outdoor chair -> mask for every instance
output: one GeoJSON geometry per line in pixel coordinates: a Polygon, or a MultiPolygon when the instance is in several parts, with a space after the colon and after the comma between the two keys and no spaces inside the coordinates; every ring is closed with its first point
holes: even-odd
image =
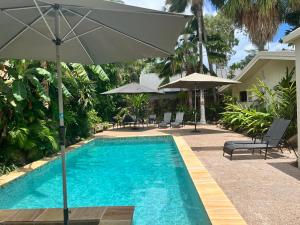
{"type": "Polygon", "coordinates": [[[133,116],[127,114],[125,115],[124,116],[122,122],[123,127],[127,127],[125,126],[127,125],[131,126],[132,124],[136,123],[136,118],[137,117],[133,116]]]}
{"type": "Polygon", "coordinates": [[[157,123],[156,114],[153,114],[149,115],[147,123],[147,125],[152,124],[156,124],[157,123]]]}
{"type": "Polygon", "coordinates": [[[256,139],[249,141],[231,141],[225,142],[223,149],[223,156],[225,156],[225,152],[226,153],[230,155],[230,160],[232,160],[232,158],[234,151],[239,150],[252,150],[252,155],[256,149],[260,150],[260,152],[265,149],[265,160],[267,157],[267,153],[269,149],[275,149],[273,148],[281,149],[283,141],[283,137],[290,123],[290,120],[280,119],[275,119],[268,131],[259,141],[256,139]]]}
{"type": "Polygon", "coordinates": [[[175,121],[171,123],[171,127],[179,127],[183,126],[184,112],[177,112],[176,115],[175,121]]]}
{"type": "Polygon", "coordinates": [[[114,130],[116,126],[117,129],[118,128],[120,124],[120,119],[116,116],[112,118],[112,124],[114,130]]]}
{"type": "Polygon", "coordinates": [[[282,119],[275,119],[270,126],[267,132],[267,133],[253,137],[252,136],[252,140],[242,140],[236,141],[238,140],[230,141],[226,141],[224,145],[239,144],[247,144],[260,143],[264,142],[264,141],[267,137],[272,135],[275,131],[276,133],[276,129],[281,120],[282,119]]]}
{"type": "Polygon", "coordinates": [[[171,122],[171,118],[172,114],[171,112],[168,112],[164,113],[164,118],[162,122],[158,124],[158,127],[167,127],[169,126],[171,122]]]}

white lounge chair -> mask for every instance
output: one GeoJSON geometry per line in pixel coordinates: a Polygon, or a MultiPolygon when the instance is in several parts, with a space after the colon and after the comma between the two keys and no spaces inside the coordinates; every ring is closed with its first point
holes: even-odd
{"type": "Polygon", "coordinates": [[[164,118],[162,122],[158,124],[158,127],[167,127],[169,126],[171,122],[171,118],[172,114],[171,112],[168,112],[164,113],[164,118]]]}
{"type": "Polygon", "coordinates": [[[171,123],[171,127],[181,127],[183,124],[184,112],[177,112],[176,115],[175,121],[171,123]]]}

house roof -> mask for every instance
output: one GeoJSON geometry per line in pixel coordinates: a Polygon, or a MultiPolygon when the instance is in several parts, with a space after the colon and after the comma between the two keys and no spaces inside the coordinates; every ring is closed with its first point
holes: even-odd
{"type": "MultiPolygon", "coordinates": [[[[250,75],[254,73],[258,70],[266,63],[272,60],[291,61],[295,61],[295,52],[293,51],[260,51],[262,52],[258,52],[255,56],[239,74],[233,79],[242,82],[247,79],[250,75]]],[[[227,85],[220,88],[219,91],[224,91],[228,88],[232,85],[227,85]]]]}
{"type": "Polygon", "coordinates": [[[294,43],[296,39],[299,39],[300,37],[300,28],[298,28],[283,38],[283,42],[286,43],[294,43]]]}

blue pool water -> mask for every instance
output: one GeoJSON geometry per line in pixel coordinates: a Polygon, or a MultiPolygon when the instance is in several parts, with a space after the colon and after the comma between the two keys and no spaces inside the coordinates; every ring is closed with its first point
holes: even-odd
{"type": "MultiPolygon", "coordinates": [[[[181,157],[172,137],[151,137],[147,138],[129,138],[93,141],[68,154],[67,159],[68,207],[101,206],[136,206],[134,216],[134,225],[205,225],[210,224],[208,217],[188,174],[181,157]]],[[[11,183],[0,189],[0,209],[37,208],[55,208],[62,207],[61,166],[61,160],[56,160],[11,183]]]]}

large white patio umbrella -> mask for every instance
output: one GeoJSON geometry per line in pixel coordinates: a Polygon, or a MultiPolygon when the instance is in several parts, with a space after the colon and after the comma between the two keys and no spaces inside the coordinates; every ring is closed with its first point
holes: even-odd
{"type": "MultiPolygon", "coordinates": [[[[188,89],[193,90],[195,91],[195,127],[194,131],[197,131],[197,115],[196,110],[197,112],[196,97],[196,92],[198,89],[202,90],[219,86],[230,84],[236,84],[241,82],[233,80],[232,80],[214,76],[196,73],[187,76],[179,79],[175,81],[171,82],[160,87],[159,89],[168,88],[184,88],[188,89]]],[[[204,101],[200,104],[201,108],[200,107],[201,113],[201,120],[199,120],[206,124],[205,114],[204,99],[203,92],[203,90],[200,94],[200,101],[204,101]]]]}
{"type": "Polygon", "coordinates": [[[154,94],[157,93],[161,93],[157,90],[155,90],[145,86],[141,85],[138,83],[133,82],[119,87],[102,93],[100,93],[105,95],[116,94],[137,94],[150,93],[154,94]]]}
{"type": "Polygon", "coordinates": [[[65,62],[77,62],[85,64],[101,64],[157,56],[163,57],[173,52],[178,36],[189,18],[188,16],[168,13],[124,5],[102,0],[0,0],[0,25],[1,29],[0,40],[0,58],[34,59],[56,61],[57,65],[59,105],[60,139],[62,166],[64,210],[64,224],[68,224],[68,212],[65,162],[65,134],[62,89],[61,60],[65,62]]]}

